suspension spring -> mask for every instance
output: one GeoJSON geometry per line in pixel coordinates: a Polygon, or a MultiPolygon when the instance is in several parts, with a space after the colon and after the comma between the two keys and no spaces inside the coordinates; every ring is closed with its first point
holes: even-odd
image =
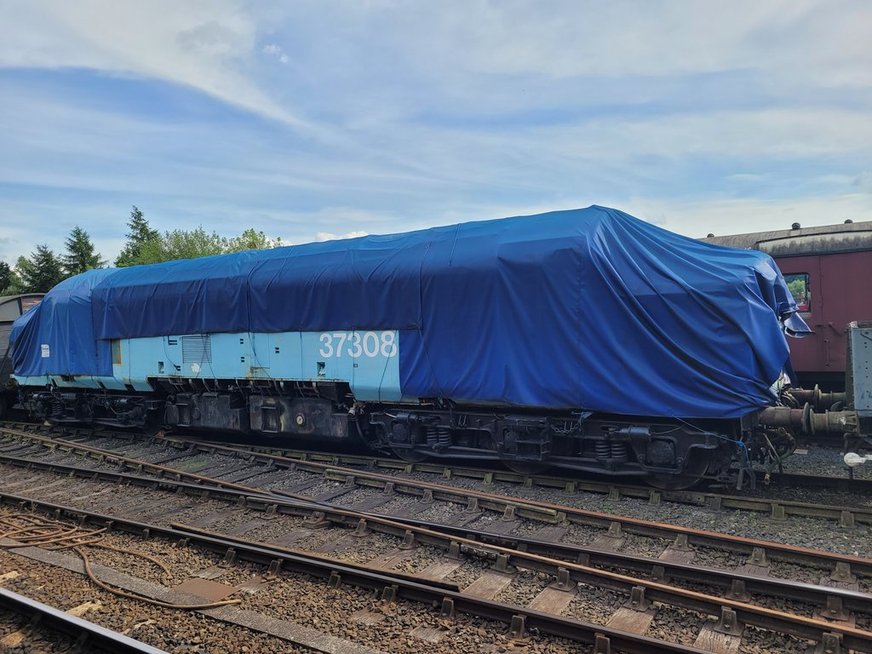
{"type": "Polygon", "coordinates": [[[628,456],[626,443],[621,442],[611,441],[610,446],[611,459],[619,461],[628,461],[628,456]]]}
{"type": "Polygon", "coordinates": [[[447,426],[442,425],[437,428],[439,430],[438,439],[438,445],[440,449],[444,449],[450,447],[452,444],[452,439],[451,428],[447,426]]]}
{"type": "Polygon", "coordinates": [[[608,459],[611,453],[611,449],[608,441],[604,440],[599,440],[595,442],[595,453],[597,459],[608,459]]]}
{"type": "Polygon", "coordinates": [[[432,425],[427,427],[427,442],[430,447],[440,450],[448,448],[452,445],[452,440],[451,427],[446,425],[432,425]]]}

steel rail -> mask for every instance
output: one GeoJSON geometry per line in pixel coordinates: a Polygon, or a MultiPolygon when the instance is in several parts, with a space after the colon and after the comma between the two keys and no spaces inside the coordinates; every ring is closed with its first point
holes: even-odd
{"type": "Polygon", "coordinates": [[[4,433],[19,439],[24,438],[45,445],[48,449],[82,453],[92,457],[99,461],[107,461],[129,465],[140,470],[147,470],[179,479],[185,478],[214,483],[215,486],[240,490],[251,490],[246,486],[202,476],[178,470],[171,467],[145,462],[121,455],[114,451],[91,447],[62,439],[45,436],[28,432],[23,432],[6,428],[0,428],[0,433],[4,433]]]}
{"type": "MultiPolygon", "coordinates": [[[[91,469],[0,454],[0,461],[28,469],[33,468],[81,477],[89,481],[124,482],[157,490],[166,487],[209,498],[222,497],[228,501],[243,502],[249,509],[312,517],[317,513],[319,518],[347,528],[365,528],[403,539],[413,538],[419,542],[449,550],[453,547],[478,548],[483,546],[495,557],[503,556],[503,565],[535,569],[560,579],[562,567],[573,580],[602,585],[612,580],[582,574],[582,569],[619,568],[665,583],[669,580],[702,583],[728,589],[727,597],[744,601],[753,593],[814,604],[824,610],[837,606],[847,610],[872,614],[872,594],[776,578],[751,576],[724,569],[711,568],[572,544],[556,543],[528,537],[514,536],[407,518],[401,518],[313,501],[293,501],[252,488],[250,493],[234,489],[206,488],[202,485],[141,476],[112,471],[95,471],[91,469]],[[582,568],[566,567],[566,563],[579,564],[582,568]]],[[[629,587],[623,582],[611,584],[617,590],[626,591],[629,587]]],[[[638,579],[635,585],[645,587],[645,579],[638,579]]],[[[678,605],[696,609],[697,605],[683,605],[679,600],[678,605]]]]}
{"type": "MultiPolygon", "coordinates": [[[[470,541],[566,562],[578,563],[588,567],[613,569],[620,568],[644,575],[648,578],[666,583],[671,580],[716,586],[726,589],[726,597],[747,602],[750,595],[759,594],[817,605],[825,613],[835,604],[848,610],[867,613],[872,609],[872,594],[835,587],[812,584],[774,577],[765,577],[740,573],[736,571],[702,566],[566,543],[558,543],[532,538],[481,531],[474,531],[464,527],[449,525],[437,525],[433,529],[470,541]]],[[[513,555],[519,567],[526,567],[523,554],[513,555]]],[[[393,518],[411,526],[417,526],[418,521],[406,518],[393,518]]]]}
{"type": "Polygon", "coordinates": [[[75,637],[78,648],[83,649],[87,644],[87,651],[103,650],[110,653],[129,654],[169,654],[165,651],[146,644],[119,633],[14,592],[0,587],[0,606],[7,610],[34,618],[30,625],[45,624],[57,630],[75,637]]]}
{"type": "MultiPolygon", "coordinates": [[[[238,538],[146,523],[0,491],[0,500],[88,520],[108,527],[190,541],[225,555],[226,559],[240,558],[278,568],[277,560],[283,569],[320,577],[335,577],[343,582],[378,590],[390,597],[386,588],[397,586],[397,596],[412,600],[445,605],[445,598],[450,599],[454,609],[512,624],[521,616],[526,628],[535,627],[546,633],[583,642],[594,642],[598,633],[606,636],[617,649],[629,652],[700,651],[695,649],[674,649],[674,644],[529,609],[474,597],[380,569],[371,569],[362,564],[356,566],[255,543],[238,538]],[[620,642],[619,637],[631,637],[629,642],[620,642]]],[[[675,604],[676,595],[685,599],[679,605],[712,615],[725,615],[729,610],[740,624],[752,625],[820,642],[836,638],[846,648],[872,652],[872,633],[849,625],[799,616],[724,598],[718,598],[689,590],[671,587],[661,583],[626,577],[620,574],[594,570],[578,564],[564,563],[565,568],[583,573],[597,573],[587,582],[601,585],[603,580],[625,585],[626,590],[641,586],[646,589],[644,600],[675,604]]],[[[525,561],[533,561],[540,557],[529,555],[525,561]]]]}
{"type": "MultiPolygon", "coordinates": [[[[725,500],[724,508],[769,512],[769,505],[775,500],[701,490],[668,490],[636,485],[613,480],[595,480],[541,473],[523,473],[511,471],[501,467],[481,468],[431,460],[420,462],[408,462],[395,458],[365,454],[353,454],[331,451],[300,450],[255,444],[164,436],[165,440],[188,444],[230,446],[244,448],[250,451],[277,455],[304,461],[433,474],[448,477],[454,476],[481,480],[486,484],[498,482],[574,491],[582,491],[620,497],[648,499],[652,491],[659,493],[663,501],[702,506],[717,506],[725,500]]],[[[765,487],[776,488],[780,486],[829,489],[872,495],[872,478],[855,478],[851,469],[846,467],[847,477],[822,476],[799,473],[773,473],[768,477],[761,471],[757,480],[765,487]]],[[[75,437],[95,434],[94,429],[88,426],[60,425],[47,426],[30,422],[3,420],[0,424],[0,430],[38,430],[67,436],[71,431],[75,437]]],[[[829,506],[790,502],[798,510],[787,513],[839,520],[840,516],[833,512],[803,511],[800,507],[834,508],[829,506]]],[[[98,435],[111,436],[133,440],[134,431],[99,431],[98,435]]]]}
{"type": "MultiPolygon", "coordinates": [[[[345,469],[318,462],[303,461],[222,445],[205,445],[164,436],[155,439],[160,442],[175,443],[185,442],[191,448],[211,453],[220,452],[290,469],[301,469],[322,474],[327,478],[342,481],[353,480],[356,484],[384,489],[390,483],[394,491],[419,496],[427,494],[438,500],[471,505],[550,523],[572,522],[607,529],[617,523],[624,532],[673,540],[680,536],[687,537],[687,545],[698,545],[750,555],[757,549],[764,549],[769,558],[822,567],[833,565],[847,566],[850,573],[872,576],[872,559],[791,545],[599,512],[562,505],[495,494],[477,490],[448,486],[354,469],[345,469]]],[[[114,452],[59,439],[6,429],[0,430],[12,435],[40,442],[63,451],[82,452],[102,460],[122,463],[138,470],[148,470],[180,480],[185,479],[248,492],[263,493],[260,489],[182,471],[171,467],[139,461],[114,452]]],[[[274,495],[307,501],[312,499],[299,494],[269,491],[274,495]]]]}
{"type": "MultiPolygon", "coordinates": [[[[445,478],[460,477],[480,480],[486,485],[506,483],[529,487],[540,487],[571,492],[587,492],[607,495],[612,501],[624,498],[648,500],[654,495],[661,501],[717,509],[729,509],[781,515],[825,519],[844,523],[846,519],[845,511],[852,513],[854,522],[872,524],[872,508],[859,506],[848,508],[838,506],[696,490],[666,490],[612,481],[601,481],[544,474],[524,474],[506,470],[482,468],[428,461],[412,463],[384,457],[288,449],[244,444],[229,444],[210,441],[187,441],[178,437],[164,436],[168,442],[191,443],[207,448],[214,446],[227,446],[267,454],[272,454],[304,462],[317,462],[337,466],[352,466],[437,475],[445,478]]],[[[770,488],[782,486],[798,487],[828,488],[872,495],[872,479],[845,477],[823,477],[794,473],[775,473],[770,488]]]]}
{"type": "MultiPolygon", "coordinates": [[[[848,648],[862,651],[866,648],[872,648],[872,632],[858,629],[844,621],[836,622],[796,615],[728,598],[718,598],[695,591],[671,586],[660,582],[634,578],[602,570],[596,570],[584,565],[564,562],[562,568],[567,571],[569,579],[598,587],[608,587],[631,594],[635,591],[634,602],[644,605],[655,602],[693,610],[723,619],[731,611],[740,624],[754,626],[780,633],[821,642],[827,637],[834,635],[848,648]]],[[[550,568],[553,562],[537,555],[527,553],[514,564],[524,568],[543,571],[550,568]]],[[[186,525],[173,524],[172,527],[181,531],[201,536],[220,536],[214,532],[186,525]]],[[[219,535],[224,539],[244,545],[249,542],[244,539],[233,536],[219,535]]],[[[282,548],[274,548],[279,551],[291,552],[282,548]]]]}
{"type": "Polygon", "coordinates": [[[865,495],[872,494],[872,479],[854,477],[852,469],[848,468],[850,476],[845,477],[822,476],[799,473],[778,473],[773,476],[776,483],[791,487],[814,488],[843,491],[855,493],[859,492],[865,495]]]}
{"type": "MultiPolygon", "coordinates": [[[[704,650],[621,631],[605,626],[470,596],[421,581],[395,575],[389,571],[349,565],[236,539],[208,535],[126,519],[0,491],[0,500],[89,521],[96,524],[136,534],[146,534],[194,544],[224,555],[227,561],[242,559],[270,567],[276,573],[279,569],[325,579],[332,588],[344,583],[382,592],[383,599],[390,601],[401,599],[439,606],[445,615],[461,612],[510,624],[521,636],[525,630],[534,630],[583,643],[599,643],[606,652],[608,647],[633,654],[652,654],[676,652],[700,654],[704,650]]],[[[840,635],[845,645],[867,642],[872,648],[872,633],[851,628],[831,629],[828,623],[804,619],[810,631],[840,635]]]]}
{"type": "MultiPolygon", "coordinates": [[[[352,480],[359,485],[385,488],[385,484],[392,484],[396,492],[406,492],[413,495],[431,494],[433,498],[456,503],[470,503],[499,512],[508,512],[546,522],[557,523],[566,521],[606,528],[617,522],[623,531],[640,535],[666,538],[673,540],[680,535],[686,536],[689,544],[719,548],[750,555],[757,548],[765,549],[771,558],[800,563],[821,564],[841,563],[850,566],[855,573],[872,576],[872,559],[762,540],[599,512],[536,500],[501,495],[473,489],[454,487],[355,469],[342,468],[312,461],[299,461],[276,455],[257,453],[229,446],[203,445],[192,443],[191,447],[213,453],[223,452],[293,469],[300,469],[321,472],[325,477],[340,481],[352,480]]],[[[172,442],[168,436],[156,439],[172,442]]]]}
{"type": "MultiPolygon", "coordinates": [[[[843,526],[850,526],[857,523],[872,524],[872,508],[860,506],[847,507],[781,499],[730,494],[699,490],[666,490],[608,480],[601,481],[548,474],[525,474],[502,469],[482,468],[433,461],[407,462],[398,459],[367,455],[290,449],[237,443],[230,444],[205,440],[192,440],[171,436],[157,437],[165,442],[197,447],[206,450],[213,447],[233,447],[252,452],[280,456],[304,462],[322,463],[334,466],[351,466],[436,475],[445,478],[457,477],[481,480],[483,484],[504,483],[561,490],[568,492],[587,492],[607,495],[611,501],[626,498],[703,507],[715,510],[726,509],[767,513],[777,519],[795,516],[837,521],[843,526]]],[[[771,488],[785,487],[817,488],[872,495],[872,479],[849,477],[818,476],[796,473],[774,473],[769,482],[759,481],[771,488]]],[[[31,423],[6,423],[25,428],[35,428],[31,423]]],[[[116,434],[128,438],[130,433],[116,434]]]]}

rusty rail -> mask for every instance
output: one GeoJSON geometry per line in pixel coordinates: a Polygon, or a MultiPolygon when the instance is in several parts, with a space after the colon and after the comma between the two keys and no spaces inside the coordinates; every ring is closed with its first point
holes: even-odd
{"type": "MultiPolygon", "coordinates": [[[[699,649],[648,637],[521,607],[478,598],[419,581],[411,580],[380,569],[368,569],[364,566],[351,566],[335,561],[329,561],[241,540],[209,535],[130,520],[114,515],[107,515],[0,491],[0,500],[90,521],[116,529],[189,542],[224,555],[228,560],[242,559],[270,567],[275,571],[282,569],[326,580],[329,585],[349,584],[379,591],[385,601],[406,600],[441,606],[444,617],[451,617],[456,611],[507,623],[515,635],[520,638],[530,629],[584,643],[595,644],[602,651],[618,650],[632,654],[701,653],[699,649]]],[[[872,633],[849,629],[838,634],[827,628],[828,637],[842,638],[846,645],[865,641],[864,632],[872,648],[872,633]]],[[[821,622],[817,627],[810,624],[805,627],[818,633],[827,623],[821,622]]]]}
{"type": "MultiPolygon", "coordinates": [[[[517,564],[559,577],[561,567],[571,572],[574,579],[602,585],[606,580],[585,574],[587,568],[622,568],[655,580],[673,579],[707,584],[726,589],[727,596],[736,599],[755,593],[811,603],[823,609],[837,603],[846,609],[872,614],[872,595],[833,587],[827,587],[775,578],[741,575],[733,571],[688,564],[571,544],[548,542],[529,537],[513,536],[414,519],[393,517],[309,501],[289,500],[266,492],[247,493],[237,489],[208,488],[208,497],[243,503],[250,509],[306,516],[311,519],[325,520],[349,528],[363,528],[388,534],[398,538],[437,546],[446,550],[463,547],[486,548],[495,558],[502,555],[507,565],[517,564]]],[[[42,462],[0,454],[0,461],[29,469],[39,469],[70,476],[79,476],[93,482],[108,481],[204,496],[203,484],[157,479],[113,471],[101,471],[51,462],[42,462]]],[[[611,585],[618,590],[628,590],[625,582],[611,585]]]]}
{"type": "Polygon", "coordinates": [[[165,651],[146,644],[96,624],[69,614],[35,600],[0,587],[0,605],[6,610],[31,617],[31,625],[44,624],[52,628],[70,635],[74,638],[80,651],[102,651],[121,654],[168,654],[165,651]]]}

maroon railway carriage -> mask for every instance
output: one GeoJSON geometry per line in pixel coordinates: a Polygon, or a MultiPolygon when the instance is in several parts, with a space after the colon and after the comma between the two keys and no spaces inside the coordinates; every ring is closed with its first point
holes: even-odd
{"type": "Polygon", "coordinates": [[[816,384],[828,389],[843,389],[846,364],[846,328],[850,321],[872,321],[872,221],[846,222],[841,224],[802,228],[796,222],[791,229],[725,236],[710,236],[703,241],[740,248],[761,250],[769,254],[776,260],[790,287],[806,321],[815,333],[803,339],[790,339],[791,360],[803,386],[809,388],[816,384]]]}

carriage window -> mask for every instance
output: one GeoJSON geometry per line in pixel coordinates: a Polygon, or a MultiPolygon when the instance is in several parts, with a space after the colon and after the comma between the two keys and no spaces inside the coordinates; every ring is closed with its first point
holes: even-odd
{"type": "Polygon", "coordinates": [[[811,308],[811,295],[809,285],[809,275],[806,273],[794,273],[790,274],[785,274],[784,278],[800,312],[809,312],[811,308]]]}

